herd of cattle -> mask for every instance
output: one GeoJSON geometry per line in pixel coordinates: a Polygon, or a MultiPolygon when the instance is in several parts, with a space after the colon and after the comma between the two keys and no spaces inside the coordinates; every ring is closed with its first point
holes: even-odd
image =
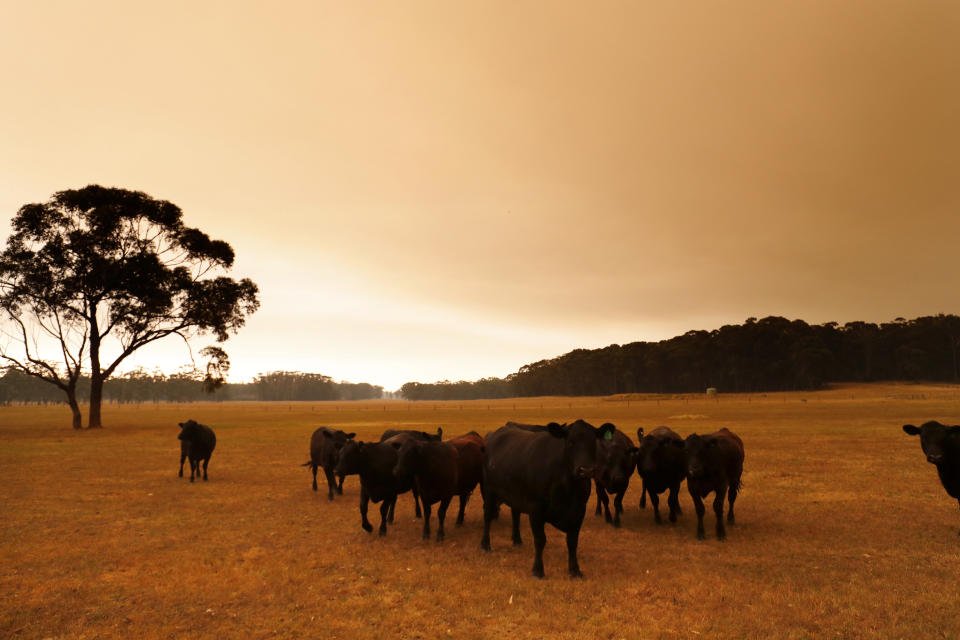
{"type": "MultiPolygon", "coordinates": [[[[463,524],[465,504],[478,485],[483,499],[484,528],[480,546],[490,551],[490,524],[504,504],[511,509],[513,544],[520,545],[520,515],[528,514],[536,551],[532,573],[540,578],[544,575],[542,555],[546,542],[544,527],[548,522],[566,534],[569,575],[581,577],[577,556],[578,539],[593,483],[597,492],[596,513],[618,528],[623,510],[622,501],[635,470],[642,480],[641,509],[649,498],[657,525],[662,522],[659,507],[660,495],[668,491],[669,520],[674,523],[682,512],[677,494],[684,479],[696,508],[698,539],[704,539],[704,498],[713,492],[717,539],[725,540],[724,499],[728,504],[726,523],[734,524],[734,505],[740,486],[745,451],[740,437],[725,428],[706,435],[690,434],[685,440],[668,427],[658,427],[645,434],[641,427],[637,432],[639,446],[609,422],[597,428],[582,420],[567,424],[530,425],[510,422],[483,437],[474,432],[442,441],[442,431],[386,430],[378,442],[357,441],[354,434],[321,426],[311,435],[309,467],[313,470],[313,489],[317,491],[317,470],[322,468],[327,479],[329,500],[342,491],[345,475],[359,475],[361,527],[370,533],[374,528],[367,517],[369,502],[380,503],[379,535],[386,535],[398,495],[410,491],[414,497],[416,517],[423,517],[423,538],[430,538],[432,505],[438,505],[437,542],[443,540],[446,511],[455,495],[460,499],[456,525],[463,524]],[[612,516],[609,495],[614,495],[612,516]]],[[[947,426],[931,421],[920,426],[903,425],[905,433],[919,436],[928,461],[935,465],[947,494],[960,501],[960,426],[947,426]]],[[[189,458],[191,483],[202,472],[207,481],[207,466],[217,440],[211,428],[190,420],[180,424],[181,455],[180,474],[182,478],[184,459],[189,458]]]]}

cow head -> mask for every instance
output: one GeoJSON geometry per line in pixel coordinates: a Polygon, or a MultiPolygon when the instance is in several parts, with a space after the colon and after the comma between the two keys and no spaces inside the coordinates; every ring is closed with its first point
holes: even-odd
{"type": "Polygon", "coordinates": [[[178,439],[183,440],[190,440],[199,429],[200,425],[195,421],[190,419],[185,422],[178,424],[181,430],[178,435],[178,439]]]}
{"type": "Polygon", "coordinates": [[[402,442],[394,442],[390,444],[397,452],[397,461],[393,469],[393,473],[394,477],[401,479],[409,477],[417,467],[419,462],[421,451],[421,443],[411,438],[402,442]]]}
{"type": "Polygon", "coordinates": [[[322,459],[322,465],[326,468],[336,465],[340,451],[348,441],[355,437],[355,433],[348,434],[341,430],[332,431],[325,428],[322,432],[326,443],[323,449],[322,459]]]}
{"type": "Polygon", "coordinates": [[[339,458],[334,472],[338,475],[351,475],[360,473],[360,469],[365,456],[366,442],[354,440],[348,440],[339,452],[339,458]]]}
{"type": "Polygon", "coordinates": [[[684,443],[684,449],[687,465],[687,475],[692,478],[697,478],[706,474],[709,469],[715,469],[716,465],[712,464],[718,453],[718,440],[710,436],[701,436],[695,433],[687,437],[684,443]]]}
{"type": "Polygon", "coordinates": [[[922,449],[928,461],[933,464],[938,465],[946,461],[948,453],[960,446],[960,426],[947,426],[935,421],[928,421],[919,427],[909,424],[902,426],[903,431],[910,435],[920,435],[922,449]]]}
{"type": "Polygon", "coordinates": [[[684,458],[685,442],[677,438],[664,437],[648,434],[642,438],[639,449],[637,465],[638,472],[642,475],[647,475],[656,473],[658,469],[678,463],[682,465],[684,458]]]}
{"type": "Polygon", "coordinates": [[[593,476],[597,461],[597,440],[605,438],[608,432],[612,438],[613,425],[609,423],[597,428],[582,420],[578,420],[573,423],[565,426],[554,423],[547,424],[547,429],[551,436],[564,439],[565,457],[570,466],[571,473],[579,478],[589,478],[593,476]]]}
{"type": "Polygon", "coordinates": [[[637,447],[627,445],[621,440],[615,439],[616,429],[612,423],[606,423],[600,427],[604,435],[598,435],[597,446],[596,473],[606,487],[620,487],[627,481],[633,472],[636,462],[637,447]]]}

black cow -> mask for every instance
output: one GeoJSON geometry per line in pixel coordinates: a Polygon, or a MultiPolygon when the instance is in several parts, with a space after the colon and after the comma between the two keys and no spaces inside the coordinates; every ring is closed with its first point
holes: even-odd
{"type": "Polygon", "coordinates": [[[368,443],[350,439],[341,450],[335,473],[339,475],[359,474],[361,486],[361,498],[360,503],[361,527],[369,533],[374,530],[367,517],[368,505],[371,500],[375,503],[380,502],[381,521],[378,535],[386,535],[387,529],[388,513],[395,502],[398,494],[411,490],[413,486],[412,478],[398,478],[394,476],[393,470],[397,463],[398,455],[390,440],[382,443],[368,443]]]}
{"type": "MultiPolygon", "coordinates": [[[[406,430],[388,429],[384,431],[380,438],[379,442],[383,443],[389,441],[402,443],[409,439],[413,439],[419,441],[442,441],[442,428],[438,427],[436,433],[432,434],[418,430],[406,430]]],[[[421,518],[422,516],[418,492],[415,486],[412,491],[415,503],[415,518],[421,518]]],[[[388,516],[388,522],[392,524],[394,521],[395,501],[391,504],[388,516]]],[[[404,479],[406,482],[413,483],[412,477],[404,479]]]]}
{"type": "Polygon", "coordinates": [[[449,504],[457,489],[458,473],[458,453],[456,447],[450,443],[409,438],[401,443],[394,439],[390,440],[391,444],[399,453],[393,472],[398,481],[413,475],[423,510],[423,539],[429,539],[431,510],[433,504],[439,501],[437,543],[444,539],[444,521],[449,504]]]}
{"type": "Polygon", "coordinates": [[[662,426],[654,429],[645,436],[642,428],[638,428],[638,437],[640,444],[636,469],[643,480],[643,486],[640,507],[644,509],[646,495],[649,494],[654,513],[656,524],[661,524],[662,520],[659,511],[659,494],[669,489],[668,504],[670,512],[669,519],[672,523],[676,522],[677,516],[682,514],[678,498],[679,488],[687,473],[683,439],[668,427],[662,426]]]}
{"type": "Polygon", "coordinates": [[[544,577],[542,554],[546,543],[544,525],[548,522],[566,533],[569,572],[572,577],[582,577],[577,558],[578,539],[586,508],[596,461],[597,441],[613,430],[610,424],[597,429],[581,419],[567,426],[552,423],[544,427],[528,428],[508,424],[487,436],[485,442],[484,481],[484,531],[480,546],[485,550],[490,551],[490,523],[496,516],[499,505],[504,502],[513,510],[515,524],[521,512],[529,514],[535,547],[533,574],[538,577],[544,577]]]}
{"type": "Polygon", "coordinates": [[[935,421],[929,421],[918,427],[908,424],[903,426],[903,431],[910,435],[921,435],[921,446],[928,462],[936,466],[941,483],[948,495],[960,502],[960,426],[947,426],[935,421]]]}
{"type": "Polygon", "coordinates": [[[183,474],[183,464],[185,457],[189,458],[191,471],[190,482],[194,482],[194,477],[200,473],[200,463],[203,462],[203,480],[208,481],[207,470],[209,461],[216,444],[216,436],[210,427],[198,423],[193,420],[189,420],[183,423],[178,423],[181,430],[178,436],[181,443],[180,478],[183,474]]]}
{"type": "Polygon", "coordinates": [[[605,436],[597,441],[597,465],[595,469],[594,480],[597,493],[596,515],[600,515],[602,506],[606,521],[616,527],[620,527],[620,517],[623,512],[622,502],[636,465],[637,448],[628,436],[610,423],[605,423],[601,428],[609,427],[611,430],[605,432],[605,436]],[[608,493],[615,494],[614,505],[614,515],[611,519],[608,493]]]}
{"type": "Polygon", "coordinates": [[[342,487],[345,476],[339,476],[339,485],[334,476],[334,469],[338,460],[339,452],[347,441],[355,437],[355,433],[348,434],[341,430],[336,430],[323,426],[315,430],[311,436],[310,449],[311,460],[301,465],[312,467],[313,481],[312,487],[314,491],[318,491],[317,478],[318,467],[322,467],[328,483],[328,499],[332,501],[334,497],[334,488],[341,496],[343,493],[342,487]]]}
{"type": "Polygon", "coordinates": [[[693,499],[698,518],[697,538],[702,540],[705,536],[703,521],[705,509],[702,499],[711,492],[715,492],[713,507],[717,519],[716,532],[718,540],[724,540],[726,536],[723,519],[723,503],[726,492],[729,503],[727,521],[731,525],[735,523],[734,512],[734,503],[741,485],[741,479],[744,456],[744,448],[741,439],[726,428],[722,428],[715,433],[703,435],[692,434],[686,439],[684,448],[687,462],[687,482],[689,493],[693,499]]]}

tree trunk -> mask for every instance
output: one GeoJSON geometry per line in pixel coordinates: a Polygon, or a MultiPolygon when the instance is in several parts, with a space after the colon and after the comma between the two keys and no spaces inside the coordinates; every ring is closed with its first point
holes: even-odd
{"type": "Polygon", "coordinates": [[[101,417],[101,413],[103,386],[103,379],[98,367],[93,370],[91,375],[90,386],[90,399],[88,428],[102,428],[101,417]]]}
{"type": "Polygon", "coordinates": [[[79,405],[77,401],[75,391],[71,390],[67,391],[68,401],[72,414],[73,424],[73,428],[77,430],[82,429],[82,416],[79,405]]]}
{"type": "Polygon", "coordinates": [[[102,428],[101,417],[101,410],[103,386],[103,372],[101,368],[99,349],[101,344],[97,316],[97,303],[90,302],[90,315],[88,319],[90,323],[90,338],[89,353],[91,369],[89,418],[88,429],[102,428]]]}

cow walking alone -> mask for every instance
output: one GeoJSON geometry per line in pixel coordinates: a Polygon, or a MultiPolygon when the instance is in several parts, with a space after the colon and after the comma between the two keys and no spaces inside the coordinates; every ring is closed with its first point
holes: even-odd
{"type": "Polygon", "coordinates": [[[194,482],[194,476],[200,474],[200,464],[203,463],[203,480],[208,481],[207,470],[209,461],[216,444],[216,437],[212,429],[205,425],[198,423],[193,420],[189,420],[183,423],[178,423],[181,430],[178,436],[181,442],[181,452],[179,477],[183,477],[183,464],[185,458],[189,458],[191,471],[190,482],[194,482]]]}

